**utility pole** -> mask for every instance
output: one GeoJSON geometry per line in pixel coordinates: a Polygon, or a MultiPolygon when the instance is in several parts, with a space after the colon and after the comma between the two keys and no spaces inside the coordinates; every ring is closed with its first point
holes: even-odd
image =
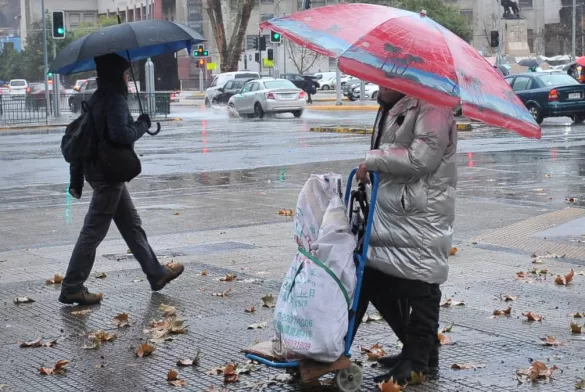
{"type": "MultiPolygon", "coordinates": [[[[60,111],[60,78],[58,74],[53,74],[53,79],[54,101],[54,117],[59,118],[61,114],[60,111]]],[[[57,41],[53,40],[53,60],[55,59],[57,55],[56,48],[56,42],[57,41]]]]}
{"type": "Polygon", "coordinates": [[[49,110],[50,101],[48,83],[48,62],[47,43],[46,20],[45,0],[41,0],[41,5],[43,37],[43,49],[44,71],[45,97],[46,118],[48,119],[49,115],[49,110]]]}
{"type": "Polygon", "coordinates": [[[259,69],[259,73],[261,77],[262,75],[262,55],[261,36],[261,31],[259,28],[258,37],[258,51],[259,69]]]}
{"type": "Polygon", "coordinates": [[[576,0],[573,0],[572,5],[572,59],[576,61],[576,0]]]}

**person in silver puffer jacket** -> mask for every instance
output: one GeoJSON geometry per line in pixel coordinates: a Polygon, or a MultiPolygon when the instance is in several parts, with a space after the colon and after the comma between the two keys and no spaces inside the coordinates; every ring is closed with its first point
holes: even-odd
{"type": "Polygon", "coordinates": [[[380,358],[379,363],[392,368],[389,373],[376,377],[378,381],[390,379],[403,383],[408,382],[413,372],[425,373],[438,365],[438,348],[437,333],[441,295],[439,285],[445,282],[448,276],[448,261],[452,241],[457,177],[456,156],[457,134],[455,121],[451,109],[438,107],[392,90],[381,88],[378,99],[380,106],[372,137],[371,149],[358,170],[357,179],[361,182],[369,182],[368,170],[378,172],[380,181],[369,251],[357,320],[361,320],[370,301],[377,308],[402,342],[403,348],[401,354],[380,358]]]}

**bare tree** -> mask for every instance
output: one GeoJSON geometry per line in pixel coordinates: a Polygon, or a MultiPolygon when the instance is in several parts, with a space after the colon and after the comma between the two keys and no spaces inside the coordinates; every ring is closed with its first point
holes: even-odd
{"type": "Polygon", "coordinates": [[[230,11],[230,0],[204,0],[204,7],[209,17],[220,58],[220,68],[222,72],[237,71],[246,35],[246,32],[252,11],[258,0],[237,0],[236,9],[237,13],[231,21],[229,17],[230,11]],[[229,41],[227,39],[228,33],[228,28],[232,28],[229,41]]]}
{"type": "Polygon", "coordinates": [[[324,57],[319,54],[306,48],[301,46],[294,43],[287,39],[284,44],[287,57],[292,61],[298,73],[302,75],[310,69],[319,59],[324,57]]]}

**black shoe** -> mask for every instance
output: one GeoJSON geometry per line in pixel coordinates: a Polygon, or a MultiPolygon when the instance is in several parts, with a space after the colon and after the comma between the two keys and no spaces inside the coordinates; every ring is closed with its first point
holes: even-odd
{"type": "Polygon", "coordinates": [[[151,289],[154,291],[159,291],[163,289],[168,283],[177,278],[182,274],[184,270],[184,266],[179,263],[170,263],[164,266],[164,271],[163,275],[155,280],[150,280],[151,289]]]}
{"type": "Polygon", "coordinates": [[[405,385],[412,381],[414,375],[420,374],[421,377],[425,377],[428,373],[428,368],[421,365],[411,360],[400,360],[388,373],[375,377],[374,380],[376,383],[385,382],[392,379],[397,383],[401,385],[405,385]]]}
{"type": "MultiPolygon", "coordinates": [[[[389,355],[379,358],[377,362],[382,366],[390,368],[394,367],[402,358],[401,353],[394,355],[389,355]]],[[[431,350],[429,357],[428,368],[433,369],[438,368],[439,364],[439,355],[438,348],[435,348],[431,350]]]]}
{"type": "Polygon", "coordinates": [[[102,295],[98,294],[90,293],[87,288],[84,287],[81,291],[75,293],[69,294],[61,292],[58,301],[64,304],[72,304],[76,303],[80,305],[95,305],[100,303],[102,299],[102,295]]]}

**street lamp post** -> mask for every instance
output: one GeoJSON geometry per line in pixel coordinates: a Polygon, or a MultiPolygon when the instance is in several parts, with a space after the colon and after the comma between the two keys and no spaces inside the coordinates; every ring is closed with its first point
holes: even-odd
{"type": "Polygon", "coordinates": [[[572,59],[575,60],[576,58],[576,0],[573,0],[572,5],[572,59]]]}
{"type": "Polygon", "coordinates": [[[48,64],[47,41],[46,22],[45,1],[41,0],[42,15],[43,45],[43,51],[44,73],[45,95],[45,100],[46,116],[47,120],[49,116],[49,107],[50,101],[48,85],[48,64]]]}

